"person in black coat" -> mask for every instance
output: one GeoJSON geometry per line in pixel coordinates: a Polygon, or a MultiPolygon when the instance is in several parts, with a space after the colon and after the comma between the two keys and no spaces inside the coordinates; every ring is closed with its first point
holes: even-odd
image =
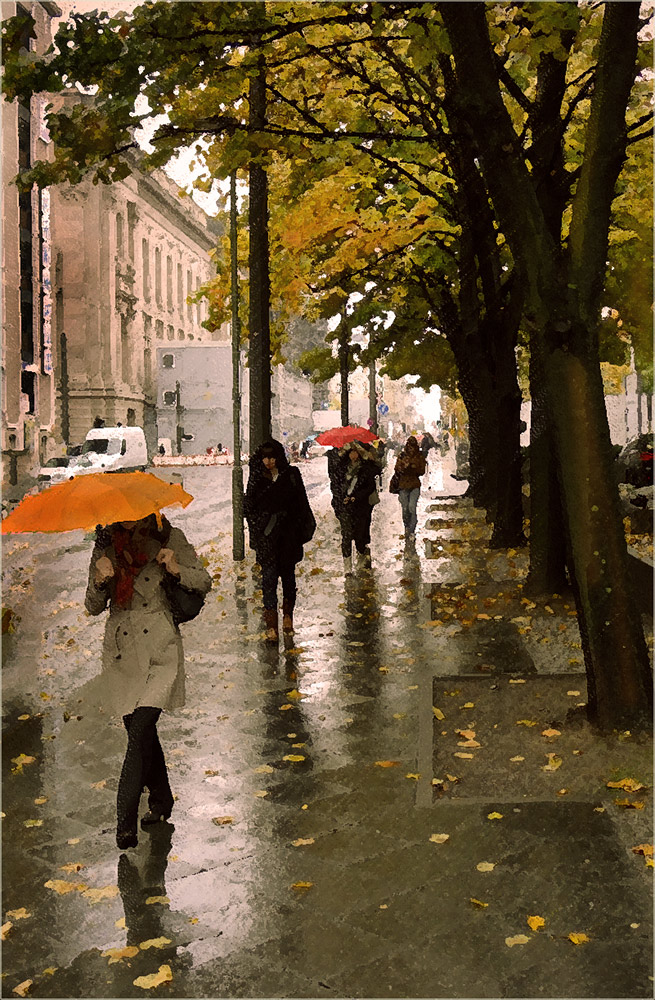
{"type": "Polygon", "coordinates": [[[354,541],[361,566],[370,567],[370,528],[373,505],[378,502],[376,487],[376,479],[381,467],[369,451],[358,440],[347,444],[334,455],[328,456],[328,469],[332,494],[332,505],[340,524],[345,575],[350,575],[352,571],[352,544],[354,541]]]}
{"type": "Polygon", "coordinates": [[[283,630],[289,633],[293,631],[293,612],[296,600],[295,566],[303,557],[303,546],[313,535],[316,524],[307,496],[300,471],[288,463],[282,443],[270,439],[256,450],[250,461],[250,473],[244,501],[244,512],[249,527],[251,548],[255,549],[257,561],[261,565],[264,612],[268,640],[277,641],[278,635],[277,586],[281,579],[283,594],[283,630]]]}

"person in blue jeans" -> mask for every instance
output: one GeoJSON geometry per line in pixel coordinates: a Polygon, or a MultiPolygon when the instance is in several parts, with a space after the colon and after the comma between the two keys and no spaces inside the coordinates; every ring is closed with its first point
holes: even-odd
{"type": "Polygon", "coordinates": [[[395,470],[398,474],[399,484],[399,499],[402,511],[405,539],[409,541],[414,540],[417,524],[417,506],[420,490],[420,478],[426,471],[426,459],[421,453],[417,439],[411,435],[407,440],[396,461],[395,470]]]}

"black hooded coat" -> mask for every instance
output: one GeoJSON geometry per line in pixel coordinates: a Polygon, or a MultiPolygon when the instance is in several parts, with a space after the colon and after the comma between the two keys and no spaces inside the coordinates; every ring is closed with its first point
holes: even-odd
{"type": "Polygon", "coordinates": [[[282,443],[272,440],[259,447],[250,460],[250,472],[244,500],[244,512],[249,527],[250,547],[255,550],[259,564],[282,555],[296,563],[303,559],[303,547],[313,536],[316,524],[308,499],[300,471],[288,464],[282,443]],[[263,449],[273,451],[279,475],[274,480],[263,464],[262,457],[263,449]]]}

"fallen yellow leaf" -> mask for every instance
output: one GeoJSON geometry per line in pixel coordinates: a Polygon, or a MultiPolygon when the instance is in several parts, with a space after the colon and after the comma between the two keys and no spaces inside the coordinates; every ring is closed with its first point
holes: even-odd
{"type": "Polygon", "coordinates": [[[43,824],[43,819],[28,819],[24,821],[23,825],[27,828],[41,827],[43,824]]]}
{"type": "Polygon", "coordinates": [[[405,778],[410,779],[412,779],[418,781],[421,777],[420,773],[409,773],[405,775],[405,778]]]}
{"type": "Polygon", "coordinates": [[[290,704],[285,704],[281,706],[280,706],[279,710],[281,711],[285,711],[293,708],[293,705],[289,703],[290,704]]]}
{"type": "Polygon", "coordinates": [[[311,889],[313,886],[313,882],[303,881],[299,881],[292,884],[291,888],[295,890],[300,891],[311,889]]]}
{"type": "MultiPolygon", "coordinates": [[[[645,843],[636,846],[632,848],[632,851],[637,854],[640,854],[647,857],[653,857],[653,845],[645,843]]],[[[8,916],[13,916],[18,911],[8,911],[8,916]]]]}
{"type": "Polygon", "coordinates": [[[511,948],[516,945],[520,945],[525,944],[529,942],[529,937],[523,934],[519,934],[512,937],[506,937],[505,940],[506,945],[511,948]]]}
{"type": "Polygon", "coordinates": [[[85,866],[81,863],[71,863],[64,865],[60,866],[60,870],[70,873],[74,873],[82,870],[85,866]]]}
{"type": "Polygon", "coordinates": [[[97,782],[91,784],[91,788],[98,790],[103,789],[106,787],[106,779],[104,779],[97,782]]]}
{"type": "Polygon", "coordinates": [[[649,787],[631,778],[625,778],[615,782],[607,782],[607,788],[619,788],[630,793],[635,793],[644,790],[649,787]]]}
{"type": "Polygon", "coordinates": [[[463,737],[464,739],[471,740],[475,738],[476,734],[475,730],[469,729],[463,730],[456,728],[455,733],[463,737]]]}
{"type": "Polygon", "coordinates": [[[380,767],[387,768],[398,766],[401,762],[399,761],[381,760],[383,761],[375,761],[375,765],[380,767]]]}
{"type": "Polygon", "coordinates": [[[584,933],[569,933],[568,938],[576,945],[578,945],[589,942],[589,937],[584,933]]]}
{"type": "Polygon", "coordinates": [[[287,696],[289,699],[298,700],[305,698],[306,696],[298,691],[297,689],[292,689],[291,691],[287,692],[287,696]]]}
{"type": "Polygon", "coordinates": [[[163,948],[167,945],[172,943],[170,939],[163,937],[149,939],[140,943],[139,948],[142,950],[146,950],[152,948],[163,948]]]}
{"type": "Polygon", "coordinates": [[[558,769],[562,764],[562,760],[563,759],[554,754],[550,753],[546,755],[549,759],[547,764],[541,767],[542,771],[548,772],[552,772],[558,769]]]}
{"type": "Polygon", "coordinates": [[[533,727],[537,725],[537,721],[523,719],[516,721],[516,725],[523,725],[529,727],[533,727]]]}
{"type": "Polygon", "coordinates": [[[233,821],[233,816],[219,816],[213,818],[212,821],[214,824],[218,826],[231,824],[233,821]]]}
{"type": "Polygon", "coordinates": [[[522,756],[518,755],[511,758],[510,757],[510,762],[521,762],[525,760],[526,759],[522,756]]]}
{"type": "Polygon", "coordinates": [[[263,798],[267,796],[269,794],[268,790],[259,790],[254,792],[254,796],[257,797],[263,798]]]}
{"type": "Polygon", "coordinates": [[[26,755],[22,753],[15,758],[12,758],[12,762],[19,768],[25,765],[28,765],[35,762],[36,758],[37,757],[26,755]]]}
{"type": "Polygon", "coordinates": [[[305,839],[299,838],[291,843],[292,845],[297,847],[300,846],[310,845],[315,842],[314,838],[309,838],[305,839]]]}
{"type": "Polygon", "coordinates": [[[48,797],[43,796],[38,798],[34,799],[34,804],[39,805],[45,804],[48,800],[48,797]]]}
{"type": "Polygon", "coordinates": [[[53,890],[62,895],[74,891],[84,892],[88,887],[84,884],[68,882],[60,879],[52,879],[43,884],[45,887],[53,890]]]}
{"type": "Polygon", "coordinates": [[[166,982],[170,982],[173,978],[171,970],[169,965],[161,965],[157,973],[139,977],[133,981],[133,985],[137,986],[143,989],[149,989],[154,988],[166,982]]]}
{"type": "Polygon", "coordinates": [[[67,840],[67,844],[70,845],[75,845],[79,843],[80,842],[80,838],[71,838],[67,840]]]}
{"type": "Polygon", "coordinates": [[[489,906],[489,904],[478,899],[473,897],[472,896],[469,900],[470,903],[479,908],[485,908],[489,906]]]}
{"type": "Polygon", "coordinates": [[[272,766],[265,764],[257,767],[253,769],[255,773],[271,773],[275,770],[272,766]]]}
{"type": "Polygon", "coordinates": [[[9,931],[13,925],[11,921],[6,921],[2,926],[0,930],[0,940],[5,941],[9,931]]]}
{"type": "Polygon", "coordinates": [[[121,948],[112,948],[102,952],[100,957],[109,957],[109,965],[122,961],[123,959],[135,957],[139,953],[139,948],[134,946],[128,946],[121,948]]]}
{"type": "Polygon", "coordinates": [[[469,740],[458,741],[457,745],[462,747],[473,748],[480,748],[481,744],[474,739],[467,739],[469,740]]]}
{"type": "Polygon", "coordinates": [[[557,736],[561,735],[561,732],[555,729],[550,728],[542,731],[541,735],[548,738],[557,736]]]}
{"type": "Polygon", "coordinates": [[[170,905],[170,900],[168,896],[162,895],[148,897],[145,901],[146,905],[170,905]]]}
{"type": "Polygon", "coordinates": [[[297,754],[290,754],[283,756],[282,760],[290,762],[298,762],[306,760],[305,756],[297,754]]]}
{"type": "Polygon", "coordinates": [[[573,696],[577,697],[581,695],[579,690],[570,690],[568,691],[567,692],[567,696],[573,696]]]}
{"type": "Polygon", "coordinates": [[[559,796],[563,796],[569,793],[567,788],[560,788],[557,793],[559,796]]]}
{"type": "Polygon", "coordinates": [[[503,814],[501,814],[498,812],[491,812],[491,813],[487,815],[487,819],[492,820],[498,820],[503,818],[503,814]]]}
{"type": "Polygon", "coordinates": [[[435,716],[439,721],[444,721],[445,717],[444,713],[438,708],[433,706],[433,712],[435,716]]]}
{"type": "MultiPolygon", "coordinates": [[[[32,914],[23,907],[18,909],[7,911],[7,917],[11,918],[12,920],[16,920],[29,918],[32,914]]],[[[652,848],[651,851],[652,854],[652,848]]]]}
{"type": "Polygon", "coordinates": [[[510,678],[509,680],[509,684],[524,684],[526,683],[525,679],[518,679],[510,678]]]}
{"type": "Polygon", "coordinates": [[[11,991],[19,996],[25,997],[33,983],[33,980],[29,979],[24,981],[11,991]]]}
{"type": "Polygon", "coordinates": [[[116,897],[119,892],[118,885],[108,885],[104,887],[93,889],[94,888],[89,888],[82,892],[82,895],[93,903],[96,903],[105,899],[110,899],[116,897]]]}
{"type": "Polygon", "coordinates": [[[446,778],[452,783],[459,783],[459,777],[446,773],[446,778]]]}
{"type": "Polygon", "coordinates": [[[449,835],[444,833],[438,834],[433,834],[429,837],[429,841],[434,843],[441,844],[445,843],[449,839],[449,835]]]}
{"type": "Polygon", "coordinates": [[[476,865],[477,870],[481,872],[488,872],[492,871],[495,867],[495,863],[481,862],[476,865]]]}
{"type": "Polygon", "coordinates": [[[533,931],[537,931],[540,928],[545,926],[545,920],[541,916],[536,915],[527,917],[527,922],[530,927],[533,931]]]}
{"type": "Polygon", "coordinates": [[[459,707],[462,709],[469,709],[475,707],[475,703],[471,702],[468,702],[459,707]]]}
{"type": "Polygon", "coordinates": [[[456,757],[466,759],[474,759],[474,755],[468,753],[460,752],[455,752],[453,755],[456,757]]]}
{"type": "Polygon", "coordinates": [[[630,808],[638,810],[643,810],[644,806],[644,803],[640,801],[625,799],[617,799],[613,801],[617,807],[629,809],[630,808]]]}
{"type": "Polygon", "coordinates": [[[118,929],[126,929],[126,924],[125,917],[123,917],[116,920],[114,926],[118,929]]]}

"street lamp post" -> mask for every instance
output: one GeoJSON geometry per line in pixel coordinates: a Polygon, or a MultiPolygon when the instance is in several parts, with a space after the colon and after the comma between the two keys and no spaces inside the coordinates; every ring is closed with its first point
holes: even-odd
{"type": "Polygon", "coordinates": [[[232,496],[233,520],[233,560],[242,561],[245,554],[243,512],[243,473],[241,461],[241,406],[240,383],[240,337],[238,277],[237,228],[236,171],[232,171],[230,178],[230,238],[231,260],[231,323],[232,359],[233,443],[232,496]]]}
{"type": "Polygon", "coordinates": [[[176,450],[178,455],[181,455],[182,451],[182,443],[183,429],[181,421],[183,410],[181,402],[181,393],[180,382],[176,380],[175,387],[176,411],[176,450]]]}
{"type": "Polygon", "coordinates": [[[376,360],[372,358],[369,368],[369,412],[370,430],[377,435],[378,432],[378,417],[376,383],[376,360]]]}

